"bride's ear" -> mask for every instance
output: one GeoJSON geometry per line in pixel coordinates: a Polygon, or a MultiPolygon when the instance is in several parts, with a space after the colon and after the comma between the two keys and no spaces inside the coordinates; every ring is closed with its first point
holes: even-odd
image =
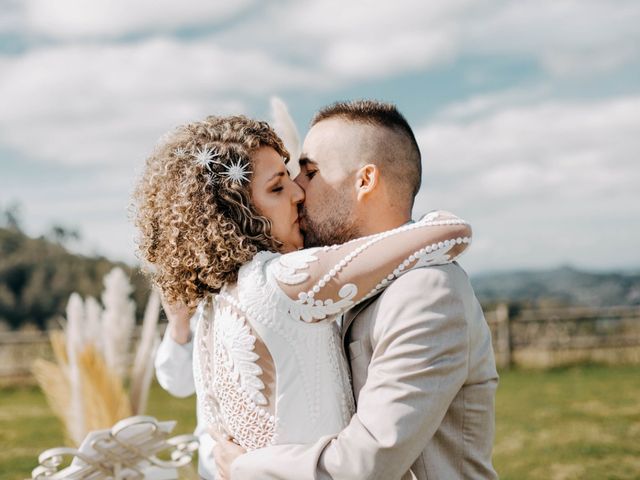
{"type": "Polygon", "coordinates": [[[357,199],[361,200],[375,190],[380,180],[380,170],[375,164],[367,164],[359,169],[356,174],[356,185],[357,199]]]}

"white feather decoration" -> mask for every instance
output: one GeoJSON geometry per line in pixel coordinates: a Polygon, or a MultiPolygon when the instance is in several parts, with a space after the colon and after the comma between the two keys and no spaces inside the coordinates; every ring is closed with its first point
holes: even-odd
{"type": "Polygon", "coordinates": [[[287,166],[292,178],[296,177],[300,171],[298,162],[301,152],[301,148],[300,137],[294,121],[290,114],[284,101],[274,95],[270,100],[271,106],[272,126],[275,131],[282,140],[290,155],[290,160],[287,166]]]}
{"type": "Polygon", "coordinates": [[[104,308],[102,319],[102,328],[104,343],[104,354],[107,365],[123,379],[125,375],[128,363],[128,357],[132,334],[135,324],[135,302],[129,298],[133,289],[124,271],[119,268],[115,268],[105,276],[104,281],[105,289],[102,295],[102,301],[104,308]]]}

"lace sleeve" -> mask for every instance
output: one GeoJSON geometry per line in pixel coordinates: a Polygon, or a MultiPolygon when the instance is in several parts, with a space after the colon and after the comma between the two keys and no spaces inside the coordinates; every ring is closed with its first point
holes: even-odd
{"type": "Polygon", "coordinates": [[[344,244],[298,251],[277,257],[269,264],[268,269],[280,288],[291,301],[288,311],[295,317],[308,322],[324,319],[332,315],[343,313],[356,304],[376,294],[399,276],[414,268],[449,263],[462,253],[471,241],[471,228],[466,222],[447,212],[438,211],[430,213],[417,222],[378,234],[353,240],[344,244]]]}

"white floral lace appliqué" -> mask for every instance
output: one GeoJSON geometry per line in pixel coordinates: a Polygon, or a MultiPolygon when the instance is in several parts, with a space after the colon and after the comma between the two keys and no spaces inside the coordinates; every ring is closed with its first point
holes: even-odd
{"type": "Polygon", "coordinates": [[[292,285],[296,285],[306,281],[309,277],[309,272],[300,272],[298,271],[307,269],[310,263],[319,261],[315,254],[320,248],[312,248],[286,254],[280,256],[272,266],[272,271],[276,279],[283,284],[292,285]]]}
{"type": "Polygon", "coordinates": [[[418,268],[437,265],[443,265],[450,262],[451,259],[448,253],[448,249],[444,250],[438,250],[434,251],[419,258],[411,270],[418,268]]]}
{"type": "Polygon", "coordinates": [[[334,302],[332,299],[322,300],[316,300],[303,292],[297,301],[293,301],[287,302],[287,309],[291,317],[297,320],[302,320],[306,322],[312,322],[316,320],[321,320],[344,311],[354,303],[353,298],[358,294],[358,287],[354,284],[350,283],[344,285],[338,292],[340,299],[334,302]]]}
{"type": "Polygon", "coordinates": [[[208,426],[212,428],[216,425],[237,440],[240,445],[248,451],[272,445],[275,440],[276,418],[255,401],[266,400],[260,389],[265,387],[259,379],[251,378],[263,371],[254,363],[258,356],[253,351],[255,339],[243,316],[237,315],[229,306],[220,306],[218,296],[212,318],[200,318],[196,337],[199,351],[194,352],[194,376],[198,393],[198,399],[208,426]]]}
{"type": "Polygon", "coordinates": [[[266,387],[259,377],[263,372],[256,363],[260,356],[254,352],[256,339],[242,317],[235,314],[230,307],[226,306],[219,309],[216,321],[220,322],[220,339],[227,358],[227,366],[232,373],[232,377],[257,405],[267,405],[267,400],[261,391],[266,387]]]}
{"type": "MultiPolygon", "coordinates": [[[[283,309],[288,312],[292,319],[308,322],[325,319],[329,316],[337,314],[350,307],[353,303],[353,299],[357,294],[358,290],[355,284],[346,284],[338,291],[339,299],[336,301],[329,299],[322,301],[302,293],[296,301],[287,297],[281,299],[283,309]]],[[[292,285],[297,285],[309,279],[310,275],[305,270],[309,268],[309,264],[317,262],[318,258],[315,254],[321,248],[313,248],[299,251],[280,256],[270,266],[270,270],[277,281],[283,284],[292,285]]]]}

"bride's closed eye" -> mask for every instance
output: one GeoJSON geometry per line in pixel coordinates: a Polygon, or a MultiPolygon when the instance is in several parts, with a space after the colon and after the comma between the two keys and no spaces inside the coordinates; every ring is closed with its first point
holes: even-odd
{"type": "Polygon", "coordinates": [[[310,180],[315,176],[318,171],[319,170],[313,170],[306,173],[305,176],[310,180]]]}

